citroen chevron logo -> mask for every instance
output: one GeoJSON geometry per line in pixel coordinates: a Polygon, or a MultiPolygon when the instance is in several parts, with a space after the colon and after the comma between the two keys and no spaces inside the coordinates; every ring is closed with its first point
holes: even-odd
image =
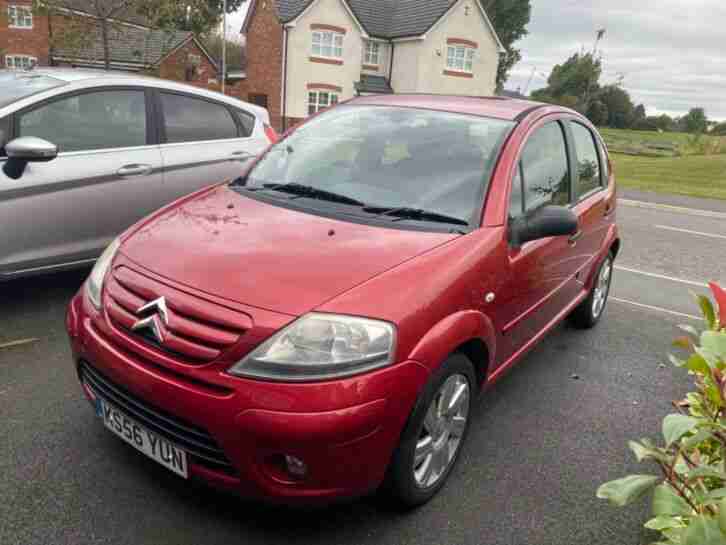
{"type": "Polygon", "coordinates": [[[150,302],[137,310],[137,314],[141,316],[147,315],[151,311],[155,311],[153,314],[136,322],[132,327],[132,331],[140,331],[147,330],[152,333],[159,343],[164,343],[164,330],[162,325],[169,326],[169,316],[168,309],[164,296],[160,298],[150,302]]]}

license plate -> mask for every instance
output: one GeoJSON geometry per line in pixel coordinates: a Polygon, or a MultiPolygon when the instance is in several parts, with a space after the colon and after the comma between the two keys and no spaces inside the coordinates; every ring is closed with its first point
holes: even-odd
{"type": "Polygon", "coordinates": [[[96,404],[97,412],[102,419],[106,428],[141,452],[173,472],[188,479],[187,453],[172,443],[147,429],[103,399],[97,397],[96,404]]]}

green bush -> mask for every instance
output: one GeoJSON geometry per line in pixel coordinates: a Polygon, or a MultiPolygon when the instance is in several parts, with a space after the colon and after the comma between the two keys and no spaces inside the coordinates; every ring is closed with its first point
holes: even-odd
{"type": "Polygon", "coordinates": [[[684,360],[670,355],[671,363],[686,370],[693,376],[695,388],[681,402],[673,402],[677,412],[666,416],[662,424],[663,447],[648,439],[630,442],[629,446],[639,461],[648,461],[659,467],[660,475],[633,475],[603,484],[597,491],[597,496],[619,506],[628,505],[652,491],[652,517],[644,527],[660,532],[662,538],[658,545],[726,545],[726,291],[714,284],[710,284],[719,309],[717,314],[709,298],[702,296],[698,298],[707,328],[701,333],[691,326],[680,326],[688,335],[676,340],[673,345],[689,352],[689,357],[684,360]]]}

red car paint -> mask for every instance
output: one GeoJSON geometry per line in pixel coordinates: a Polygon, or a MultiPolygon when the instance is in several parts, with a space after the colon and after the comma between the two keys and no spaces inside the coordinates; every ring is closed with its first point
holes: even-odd
{"type": "MultiPolygon", "coordinates": [[[[507,213],[514,166],[529,135],[548,120],[574,118],[591,128],[587,121],[570,110],[513,100],[417,96],[362,97],[351,102],[434,109],[517,121],[494,169],[479,228],[466,235],[402,230],[356,224],[285,209],[246,198],[223,185],[204,190],[170,205],[125,233],[104,288],[104,309],[97,312],[82,289],[69,306],[67,322],[75,363],[87,362],[108,380],[139,400],[210,433],[229,461],[233,471],[223,471],[197,460],[190,463],[191,476],[244,495],[286,502],[327,500],[364,494],[380,484],[404,426],[430,374],[452,353],[462,349],[476,364],[482,386],[491,385],[587,296],[601,261],[620,245],[615,220],[615,182],[611,173],[608,187],[576,205],[583,237],[574,249],[565,237],[537,240],[514,250],[507,241],[507,213]],[[292,384],[235,378],[225,372],[268,337],[311,310],[381,319],[396,325],[398,337],[394,364],[370,373],[327,382],[292,384]],[[148,298],[165,295],[197,317],[216,310],[244,334],[218,354],[198,349],[193,355],[212,358],[204,365],[192,365],[143,341],[120,326],[125,318],[114,305],[115,297],[148,298]],[[309,468],[306,479],[294,480],[277,463],[285,453],[303,459],[309,468]],[[485,300],[488,293],[497,294],[494,303],[485,300]]],[[[194,335],[222,335],[201,320],[194,335]]],[[[179,339],[180,351],[192,350],[179,339]]]]}

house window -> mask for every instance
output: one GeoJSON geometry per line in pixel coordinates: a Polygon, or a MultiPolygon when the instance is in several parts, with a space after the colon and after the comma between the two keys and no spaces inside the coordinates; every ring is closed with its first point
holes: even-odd
{"type": "Polygon", "coordinates": [[[313,56],[328,58],[342,59],[343,54],[343,34],[330,31],[314,31],[312,34],[312,52],[313,56]]]}
{"type": "Polygon", "coordinates": [[[374,66],[378,66],[379,64],[380,46],[379,42],[370,41],[366,42],[364,60],[364,64],[374,66]]]}
{"type": "Polygon", "coordinates": [[[5,58],[5,64],[6,68],[10,69],[23,70],[29,70],[33,68],[37,63],[37,58],[29,56],[23,55],[7,55],[5,58]]]}
{"type": "Polygon", "coordinates": [[[10,28],[23,29],[33,29],[33,18],[32,11],[30,6],[24,6],[10,5],[8,8],[8,23],[10,28]]]}
{"type": "Polygon", "coordinates": [[[447,48],[447,69],[469,73],[473,73],[473,62],[476,49],[461,45],[449,45],[447,48]]]}
{"type": "Polygon", "coordinates": [[[308,101],[308,114],[311,115],[318,113],[318,112],[336,104],[339,102],[339,96],[337,93],[326,91],[310,91],[308,101]]]}

